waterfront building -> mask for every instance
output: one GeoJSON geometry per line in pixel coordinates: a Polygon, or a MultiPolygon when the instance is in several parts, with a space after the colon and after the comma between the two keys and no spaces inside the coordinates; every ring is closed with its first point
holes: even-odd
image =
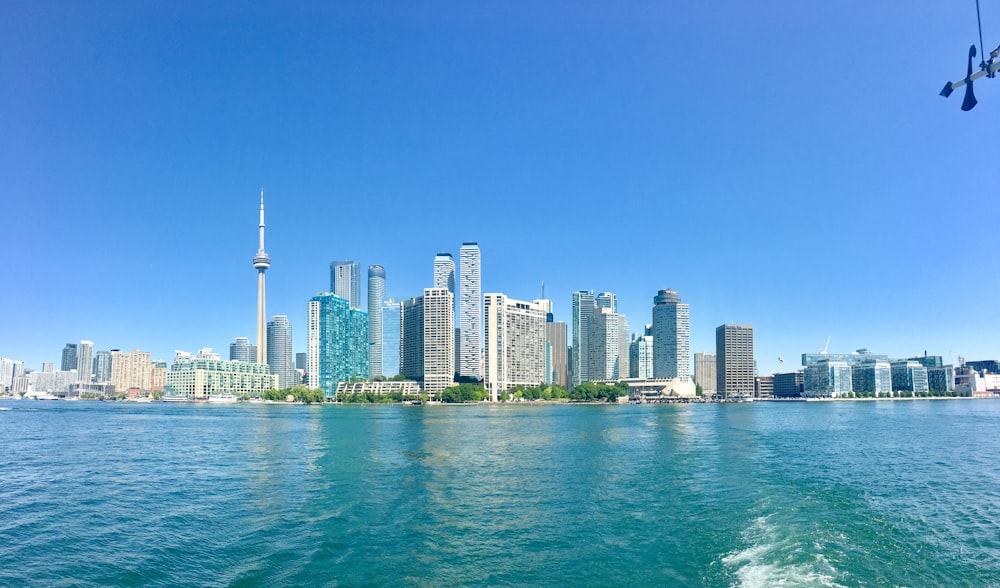
{"type": "Polygon", "coordinates": [[[429,394],[437,394],[454,383],[455,368],[454,363],[454,295],[446,288],[428,288],[424,290],[423,303],[424,324],[423,341],[423,389],[429,394]]]}
{"type": "MultiPolygon", "coordinates": [[[[724,324],[716,328],[716,361],[717,379],[716,392],[727,398],[752,395],[754,391],[754,352],[753,329],[752,325],[724,324]]],[[[656,336],[654,330],[654,342],[656,336]]]]}
{"type": "Polygon", "coordinates": [[[1000,360],[979,360],[975,361],[966,361],[965,366],[973,369],[982,375],[988,373],[1000,373],[1000,360]]]}
{"type": "Polygon", "coordinates": [[[888,363],[889,359],[887,355],[875,354],[867,349],[860,349],[856,351],[848,354],[824,353],[806,353],[802,354],[802,366],[807,367],[822,361],[837,361],[846,363],[852,366],[871,361],[884,361],[888,363]]]}
{"type": "Polygon", "coordinates": [[[381,372],[383,376],[390,378],[400,374],[400,353],[401,315],[400,304],[395,302],[391,298],[382,304],[382,365],[381,372]]]}
{"type": "Polygon", "coordinates": [[[780,373],[774,375],[772,393],[774,398],[799,398],[803,396],[804,378],[802,370],[790,373],[780,373]]]}
{"type": "Polygon", "coordinates": [[[167,364],[163,359],[152,361],[151,392],[156,393],[164,391],[169,370],[167,364]]]}
{"type": "Polygon", "coordinates": [[[482,336],[483,308],[481,286],[481,254],[478,244],[474,242],[464,242],[460,248],[459,269],[459,305],[460,361],[458,372],[461,377],[468,378],[481,379],[482,369],[482,336]]]}
{"type": "Polygon", "coordinates": [[[337,387],[336,394],[339,399],[342,395],[365,394],[372,394],[376,396],[383,396],[391,394],[400,394],[403,399],[415,399],[419,397],[421,390],[418,382],[410,380],[398,381],[384,380],[386,381],[340,382],[337,387]]]}
{"type": "Polygon", "coordinates": [[[925,394],[929,392],[928,372],[926,368],[917,361],[905,360],[890,363],[891,369],[892,389],[898,392],[903,391],[915,394],[925,394]]]}
{"type": "Polygon", "coordinates": [[[652,329],[651,325],[647,325],[642,336],[634,336],[630,344],[630,354],[629,377],[645,380],[654,378],[653,371],[654,338],[651,333],[652,329]]]}
{"type": "Polygon", "coordinates": [[[685,399],[689,400],[696,397],[696,386],[692,378],[688,376],[683,378],[659,379],[654,378],[648,379],[637,378],[624,380],[629,389],[628,400],[634,403],[646,403],[673,402],[685,399]]]}
{"type": "Polygon", "coordinates": [[[422,382],[424,375],[424,296],[418,296],[402,302],[400,306],[400,325],[399,338],[400,360],[399,373],[404,376],[422,382]]]}
{"type": "Polygon", "coordinates": [[[553,383],[567,389],[570,385],[568,368],[567,345],[567,324],[563,322],[553,322],[551,312],[546,314],[545,334],[546,342],[549,348],[548,383],[553,383]]]}
{"type": "Polygon", "coordinates": [[[100,384],[108,384],[111,380],[111,369],[112,359],[111,352],[106,350],[99,350],[96,354],[95,361],[94,378],[94,382],[100,384]]]}
{"type": "Polygon", "coordinates": [[[257,358],[257,354],[256,345],[251,344],[248,338],[244,337],[238,337],[230,344],[229,361],[235,361],[256,362],[257,358]]]}
{"type": "Polygon", "coordinates": [[[572,368],[573,378],[572,385],[575,386],[590,380],[588,365],[589,357],[590,323],[596,307],[593,291],[581,291],[572,293],[572,368]]]}
{"type": "Polygon", "coordinates": [[[90,383],[93,366],[92,359],[93,361],[94,344],[90,341],[84,340],[79,343],[77,350],[77,375],[80,383],[90,383]]]}
{"type": "Polygon", "coordinates": [[[853,392],[866,395],[881,396],[891,396],[893,390],[892,386],[891,369],[889,362],[878,360],[869,360],[853,366],[852,371],[852,384],[853,392]]]}
{"type": "Polygon", "coordinates": [[[714,395],[717,387],[717,355],[713,352],[698,352],[694,354],[694,380],[696,384],[701,386],[703,395],[708,396],[714,395]]]}
{"type": "Polygon", "coordinates": [[[66,397],[69,393],[70,387],[78,383],[78,376],[75,368],[71,370],[66,370],[43,372],[31,372],[28,376],[28,384],[27,395],[34,395],[51,394],[60,397],[66,397]]]}
{"type": "Polygon", "coordinates": [[[455,263],[453,257],[450,253],[443,252],[435,254],[433,269],[433,288],[446,288],[454,297],[456,288],[455,273],[455,263]]]}
{"type": "Polygon", "coordinates": [[[666,289],[660,290],[654,298],[653,314],[653,371],[656,378],[690,377],[689,310],[688,305],[682,302],[676,291],[666,289]]]}
{"type": "Polygon", "coordinates": [[[621,359],[621,345],[626,345],[627,351],[627,334],[622,341],[622,333],[629,332],[625,316],[614,312],[610,307],[598,307],[594,306],[588,328],[589,339],[587,367],[589,381],[602,380],[617,380],[623,377],[621,359]]]}
{"type": "Polygon", "coordinates": [[[486,388],[492,402],[498,401],[501,393],[518,385],[529,387],[538,385],[546,381],[546,365],[545,308],[538,303],[516,300],[499,293],[486,293],[484,297],[485,328],[484,363],[486,388]]]}
{"type": "Polygon", "coordinates": [[[368,353],[369,349],[367,313],[351,306],[349,300],[330,292],[318,294],[310,299],[308,306],[307,362],[310,386],[321,388],[327,397],[334,397],[338,383],[356,378],[366,378],[368,371],[368,353]]]}
{"type": "Polygon", "coordinates": [[[773,397],[774,381],[774,376],[755,376],[755,389],[754,398],[767,399],[773,397]]]}
{"type": "Polygon", "coordinates": [[[135,349],[128,353],[124,353],[119,350],[111,350],[111,383],[116,393],[147,394],[152,391],[152,383],[153,365],[150,353],[135,349]]]}
{"type": "Polygon", "coordinates": [[[268,363],[271,373],[278,376],[278,385],[279,389],[291,388],[297,384],[298,379],[294,362],[292,326],[286,315],[276,315],[268,325],[268,363]]]}
{"type": "Polygon", "coordinates": [[[23,362],[21,361],[0,357],[0,392],[12,391],[14,378],[23,375],[23,362]]]}
{"type": "Polygon", "coordinates": [[[849,396],[853,392],[852,367],[847,362],[835,359],[823,359],[804,368],[804,379],[803,396],[810,397],[819,397],[836,398],[849,396]]]}
{"type": "Polygon", "coordinates": [[[955,372],[953,366],[949,365],[944,365],[937,367],[927,367],[928,381],[928,387],[931,392],[941,392],[950,393],[955,391],[955,372]]]}
{"type": "Polygon", "coordinates": [[[369,265],[368,270],[368,285],[369,353],[369,379],[383,375],[383,300],[385,296],[385,272],[383,267],[379,265],[369,265]]]}
{"type": "Polygon", "coordinates": [[[192,357],[186,357],[175,361],[166,376],[165,393],[174,396],[185,396],[191,399],[206,399],[212,395],[228,394],[253,398],[262,396],[266,391],[279,387],[278,374],[271,374],[267,364],[192,357]]]}
{"type": "Polygon", "coordinates": [[[267,362],[266,305],[265,271],[270,268],[270,259],[264,248],[265,225],[264,220],[264,191],[261,187],[259,218],[259,249],[253,259],[253,266],[258,272],[258,294],[256,336],[257,355],[256,362],[263,364],[267,362]]]}
{"type": "Polygon", "coordinates": [[[352,261],[333,261],[330,265],[331,292],[341,298],[348,300],[350,308],[360,309],[360,266],[358,262],[352,261]]]}
{"type": "Polygon", "coordinates": [[[67,343],[62,352],[61,371],[67,372],[71,370],[76,370],[78,366],[77,353],[77,344],[67,343]]]}
{"type": "Polygon", "coordinates": [[[915,361],[927,368],[940,368],[944,365],[942,356],[931,356],[925,351],[923,356],[909,358],[908,361],[915,361]]]}

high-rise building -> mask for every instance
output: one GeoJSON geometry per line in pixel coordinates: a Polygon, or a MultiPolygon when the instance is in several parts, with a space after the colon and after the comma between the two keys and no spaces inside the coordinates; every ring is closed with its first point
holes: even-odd
{"type": "Polygon", "coordinates": [[[350,308],[360,309],[360,266],[358,262],[352,261],[333,261],[330,265],[331,292],[340,297],[349,301],[350,308]]]}
{"type": "Polygon", "coordinates": [[[84,383],[90,383],[93,366],[92,362],[94,349],[94,345],[92,341],[82,340],[78,346],[77,361],[77,371],[78,381],[84,383]]]}
{"type": "Polygon", "coordinates": [[[836,398],[849,396],[853,390],[852,366],[848,362],[833,358],[818,361],[805,367],[804,372],[804,378],[803,395],[809,397],[821,397],[836,398]]]}
{"type": "Polygon", "coordinates": [[[308,307],[308,332],[307,336],[308,354],[308,370],[310,386],[323,389],[327,397],[334,397],[338,383],[356,378],[366,378],[368,371],[368,314],[350,306],[350,301],[332,293],[321,293],[310,299],[308,307]]]}
{"type": "Polygon", "coordinates": [[[368,269],[368,287],[369,351],[369,379],[384,375],[383,370],[383,300],[385,296],[385,272],[383,267],[379,265],[370,265],[368,269]]]}
{"type": "Polygon", "coordinates": [[[266,301],[265,272],[270,266],[270,259],[264,248],[264,232],[265,228],[264,217],[264,191],[261,187],[259,219],[259,249],[253,260],[253,266],[258,272],[258,294],[256,336],[257,355],[256,359],[257,363],[266,363],[267,359],[266,322],[266,301]]]}
{"type": "Polygon", "coordinates": [[[435,288],[445,288],[454,295],[456,286],[455,277],[455,263],[452,254],[444,252],[436,254],[434,260],[433,283],[435,288]]]}
{"type": "Polygon", "coordinates": [[[423,389],[430,395],[435,395],[454,383],[454,295],[445,288],[428,288],[424,290],[423,303],[424,324],[423,339],[423,389]]]}
{"type": "Polygon", "coordinates": [[[13,389],[14,378],[23,375],[24,370],[22,361],[5,358],[0,358],[0,392],[5,392],[13,389]]]}
{"type": "Polygon", "coordinates": [[[654,338],[650,333],[651,327],[647,325],[645,334],[640,336],[634,337],[629,346],[630,354],[630,367],[629,378],[648,379],[653,378],[653,345],[654,338]]]}
{"type": "Polygon", "coordinates": [[[62,352],[61,372],[62,371],[66,372],[72,370],[76,370],[78,366],[77,353],[77,344],[67,343],[62,352]]]}
{"type": "Polygon", "coordinates": [[[418,296],[402,302],[400,306],[400,327],[399,338],[400,360],[399,373],[408,378],[422,382],[424,375],[424,296],[418,296]]]}
{"type": "Polygon", "coordinates": [[[401,318],[400,304],[395,302],[391,298],[383,302],[382,309],[382,375],[388,378],[392,378],[400,373],[400,348],[401,318]]]}
{"type": "Polygon", "coordinates": [[[294,360],[292,326],[286,315],[276,315],[268,325],[268,363],[271,373],[277,375],[279,389],[286,389],[295,386],[298,380],[294,360]]]}
{"type": "Polygon", "coordinates": [[[941,365],[943,366],[927,367],[928,377],[928,387],[931,392],[945,392],[950,393],[955,390],[955,373],[953,365],[941,365]]]}
{"type": "MultiPolygon", "coordinates": [[[[545,327],[545,335],[549,348],[549,377],[546,383],[553,383],[566,388],[570,387],[568,366],[567,347],[567,324],[563,322],[554,322],[547,320],[545,327]]],[[[547,319],[551,318],[551,313],[547,313],[547,319]]]]}
{"type": "Polygon", "coordinates": [[[459,318],[460,338],[460,365],[457,373],[463,377],[481,379],[482,345],[481,339],[483,318],[483,311],[481,285],[481,254],[478,244],[473,242],[464,242],[460,248],[459,271],[460,289],[459,318]]]}
{"type": "Polygon", "coordinates": [[[303,352],[296,352],[295,355],[296,369],[304,371],[308,369],[308,354],[303,352]]]}
{"type": "Polygon", "coordinates": [[[654,298],[653,317],[653,370],[654,378],[684,378],[690,376],[689,315],[688,305],[682,302],[675,290],[660,290],[654,298]]]}
{"type": "Polygon", "coordinates": [[[114,387],[116,393],[120,394],[129,392],[148,393],[152,390],[153,365],[150,353],[136,349],[128,353],[124,353],[119,350],[111,350],[112,360],[112,367],[111,383],[114,387]]]}
{"type": "Polygon", "coordinates": [[[709,396],[714,395],[717,385],[717,355],[713,352],[699,352],[694,354],[694,379],[696,384],[701,386],[703,395],[709,396]]]}
{"type": "Polygon", "coordinates": [[[248,338],[244,337],[237,337],[230,345],[229,361],[257,362],[257,351],[256,346],[250,343],[248,338]]]}
{"type": "Polygon", "coordinates": [[[606,308],[611,310],[612,312],[617,313],[617,301],[615,295],[610,292],[603,292],[595,297],[595,305],[599,308],[606,308]]]}
{"type": "Polygon", "coordinates": [[[577,291],[572,294],[572,358],[573,386],[591,380],[588,369],[589,347],[589,328],[596,306],[593,291],[577,291]]]}
{"type": "Polygon", "coordinates": [[[518,385],[537,386],[546,380],[545,308],[540,304],[511,299],[500,293],[486,293],[484,297],[484,312],[485,318],[484,373],[486,387],[493,402],[498,401],[500,393],[518,385]]]}
{"type": "MultiPolygon", "coordinates": [[[[752,396],[755,388],[753,328],[751,325],[725,324],[716,328],[717,384],[716,392],[727,398],[731,398],[739,396],[752,396]]],[[[656,351],[654,351],[654,367],[656,359],[656,351]]],[[[654,330],[654,346],[656,337],[654,330]]]]}
{"type": "Polygon", "coordinates": [[[890,396],[892,392],[891,369],[889,362],[885,361],[871,360],[852,367],[852,388],[855,393],[870,394],[876,396],[890,396]]]}
{"type": "Polygon", "coordinates": [[[925,394],[929,392],[928,369],[916,361],[908,360],[891,362],[891,377],[893,390],[900,391],[910,392],[914,394],[925,394]]]}
{"type": "Polygon", "coordinates": [[[100,384],[106,384],[111,382],[112,359],[111,352],[106,350],[98,350],[95,358],[96,364],[94,371],[94,382],[100,384]]]}
{"type": "MultiPolygon", "coordinates": [[[[625,345],[627,351],[627,334],[624,341],[621,340],[622,334],[628,332],[625,316],[612,311],[611,307],[594,307],[589,324],[588,334],[589,340],[587,350],[588,354],[587,367],[588,379],[592,381],[603,380],[616,380],[622,378],[621,367],[621,345],[625,345]]],[[[626,370],[625,377],[629,374],[626,370]]]]}

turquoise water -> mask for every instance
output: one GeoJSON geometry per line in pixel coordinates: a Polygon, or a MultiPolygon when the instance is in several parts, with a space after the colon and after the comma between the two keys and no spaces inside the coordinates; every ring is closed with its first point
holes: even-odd
{"type": "Polygon", "coordinates": [[[599,586],[1000,586],[1000,401],[927,401],[635,406],[231,406],[0,401],[0,585],[73,586],[137,585],[334,586],[578,585],[599,586]]]}

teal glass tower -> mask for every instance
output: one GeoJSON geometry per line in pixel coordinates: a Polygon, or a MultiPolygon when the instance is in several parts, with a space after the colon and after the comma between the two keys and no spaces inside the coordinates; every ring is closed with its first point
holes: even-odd
{"type": "Polygon", "coordinates": [[[338,382],[347,382],[354,378],[367,379],[369,367],[368,313],[351,307],[350,301],[331,293],[321,293],[309,300],[308,323],[308,372],[310,376],[310,385],[323,389],[326,397],[334,397],[338,382]]]}

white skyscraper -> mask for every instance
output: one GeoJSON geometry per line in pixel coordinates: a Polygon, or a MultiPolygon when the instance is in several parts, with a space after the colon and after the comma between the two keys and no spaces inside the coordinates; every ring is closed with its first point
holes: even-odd
{"type": "Polygon", "coordinates": [[[385,296],[385,269],[379,265],[370,265],[368,269],[368,317],[369,325],[368,329],[369,339],[369,378],[384,375],[383,370],[383,300],[385,296]]]}
{"type": "Polygon", "coordinates": [[[675,290],[660,290],[654,298],[652,331],[654,348],[653,359],[654,378],[686,378],[690,376],[689,315],[688,305],[681,303],[681,299],[675,290]]]}
{"type": "Polygon", "coordinates": [[[355,308],[360,310],[360,266],[358,262],[352,261],[334,261],[330,263],[331,286],[331,291],[339,297],[349,301],[350,308],[355,308]]]}
{"type": "Polygon", "coordinates": [[[423,294],[423,362],[424,390],[430,394],[437,394],[454,383],[454,296],[445,288],[426,288],[423,294]]]}
{"type": "Polygon", "coordinates": [[[94,346],[93,342],[84,340],[79,343],[77,354],[77,374],[79,382],[89,383],[91,380],[91,375],[93,367],[93,358],[94,346]]]}
{"type": "MultiPolygon", "coordinates": [[[[614,312],[608,307],[595,307],[592,312],[588,334],[589,341],[588,348],[588,381],[615,380],[622,377],[621,368],[621,357],[622,353],[620,345],[625,345],[627,350],[627,334],[625,341],[619,341],[623,334],[628,332],[625,316],[614,312]]],[[[625,375],[629,374],[626,367],[625,375]]]]}
{"type": "Polygon", "coordinates": [[[455,296],[455,263],[453,257],[450,253],[436,253],[434,260],[434,265],[433,288],[445,288],[455,296]]]}
{"type": "Polygon", "coordinates": [[[511,299],[500,293],[487,293],[484,297],[485,331],[484,361],[486,387],[493,402],[497,402],[500,393],[517,385],[536,386],[546,381],[546,360],[545,307],[537,302],[528,302],[511,299]]]}
{"type": "Polygon", "coordinates": [[[481,286],[481,254],[477,243],[467,242],[460,247],[460,295],[459,311],[460,333],[460,364],[458,372],[460,376],[481,379],[482,344],[481,339],[483,312],[481,286]]]}

